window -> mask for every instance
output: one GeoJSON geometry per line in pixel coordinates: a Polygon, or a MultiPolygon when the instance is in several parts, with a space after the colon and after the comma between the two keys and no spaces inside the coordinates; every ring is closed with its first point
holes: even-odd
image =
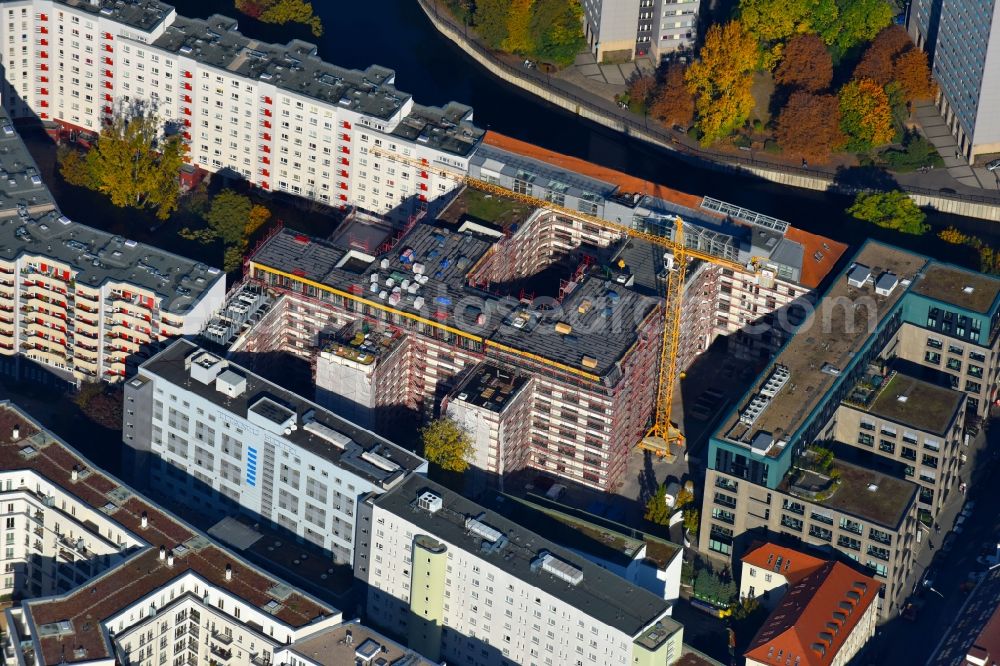
{"type": "Polygon", "coordinates": [[[895,450],[895,442],[889,441],[891,440],[881,439],[879,443],[879,450],[890,454],[894,454],[895,450]]]}
{"type": "Polygon", "coordinates": [[[958,359],[949,357],[946,362],[947,369],[959,372],[961,372],[962,366],[962,362],[958,359]]]}
{"type": "Polygon", "coordinates": [[[859,433],[857,441],[858,443],[869,447],[874,445],[874,436],[864,433],[859,433]]]}
{"type": "Polygon", "coordinates": [[[934,352],[927,351],[929,352],[925,352],[925,361],[932,364],[939,365],[941,361],[941,354],[934,352]]]}
{"type": "Polygon", "coordinates": [[[943,344],[941,340],[936,338],[928,337],[926,344],[929,348],[935,349],[939,350],[943,348],[943,344]]]}

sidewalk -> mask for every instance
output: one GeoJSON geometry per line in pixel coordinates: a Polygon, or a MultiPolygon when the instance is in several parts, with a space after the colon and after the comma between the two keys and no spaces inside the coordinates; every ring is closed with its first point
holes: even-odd
{"type": "Polygon", "coordinates": [[[555,78],[560,79],[604,100],[614,101],[615,96],[626,91],[628,82],[639,73],[653,75],[657,69],[649,57],[642,57],[625,63],[599,64],[591,52],[577,54],[574,64],[556,74],[555,78]]]}
{"type": "Polygon", "coordinates": [[[935,147],[943,159],[949,175],[957,182],[968,187],[992,190],[1000,190],[1000,174],[991,173],[983,167],[971,167],[965,158],[960,155],[957,141],[932,101],[915,102],[913,114],[924,134],[935,147]]]}

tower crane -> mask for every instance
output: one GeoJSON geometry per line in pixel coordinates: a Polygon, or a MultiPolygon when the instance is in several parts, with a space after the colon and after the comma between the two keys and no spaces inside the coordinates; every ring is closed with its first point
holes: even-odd
{"type": "Polygon", "coordinates": [[[430,171],[482,192],[515,200],[535,208],[542,208],[634,238],[643,240],[669,251],[674,258],[667,272],[664,300],[664,324],[660,348],[660,359],[653,421],[645,436],[638,444],[639,448],[661,457],[673,457],[672,447],[683,446],[685,441],[684,435],[671,418],[674,393],[679,373],[677,361],[685,279],[689,260],[701,260],[739,272],[760,273],[759,258],[753,258],[748,265],[685,245],[683,235],[683,220],[678,216],[674,217],[673,238],[667,236],[667,229],[643,229],[615,222],[501,186],[428,161],[373,148],[368,151],[373,156],[413,166],[423,171],[430,171]]]}

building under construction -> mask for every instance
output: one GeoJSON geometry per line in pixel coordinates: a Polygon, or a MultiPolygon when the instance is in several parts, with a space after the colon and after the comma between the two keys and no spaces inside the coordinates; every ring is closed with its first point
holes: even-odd
{"type": "MultiPolygon", "coordinates": [[[[402,228],[390,228],[380,221],[351,217],[325,241],[283,229],[260,245],[247,264],[248,281],[270,292],[269,309],[235,342],[234,351],[288,351],[314,362],[318,400],[366,426],[388,434],[410,432],[419,422],[445,412],[475,433],[477,465],[498,476],[531,466],[600,489],[613,490],[624,475],[629,451],[645,436],[653,412],[663,327],[662,283],[673,258],[653,245],[557,210],[521,210],[513,203],[468,190],[438,220],[413,220],[402,228]],[[350,239],[367,238],[364,247],[350,239]]],[[[742,274],[706,264],[689,269],[679,360],[683,368],[719,334],[730,334],[808,294],[838,259],[844,248],[792,229],[785,223],[710,199],[702,200],[659,188],[650,194],[613,179],[615,173],[555,154],[513,150],[519,146],[486,144],[473,157],[474,176],[569,208],[670,236],[679,216],[684,220],[684,244],[741,263],[763,257],[764,268],[742,274]]],[[[761,348],[770,351],[779,340],[772,336],[761,348]]]]}

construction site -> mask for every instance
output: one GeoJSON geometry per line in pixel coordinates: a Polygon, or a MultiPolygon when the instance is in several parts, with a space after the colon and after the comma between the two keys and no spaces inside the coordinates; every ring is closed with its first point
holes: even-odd
{"type": "Polygon", "coordinates": [[[514,153],[505,146],[483,144],[470,169],[477,180],[460,189],[436,220],[414,216],[401,226],[358,213],[349,216],[324,240],[281,228],[260,243],[247,259],[245,281],[211,326],[230,353],[288,352],[308,362],[318,401],[360,424],[407,444],[422,422],[447,414],[475,433],[474,464],[486,474],[500,477],[529,467],[600,490],[613,491],[622,483],[629,455],[639,443],[660,442],[658,455],[676,455],[664,435],[679,374],[720,335],[730,336],[735,351],[749,358],[770,355],[784,339],[777,333],[739,333],[749,323],[758,323],[813,291],[846,248],[735,206],[658,189],[655,194],[622,190],[623,184],[560,155],[514,153]]]}

